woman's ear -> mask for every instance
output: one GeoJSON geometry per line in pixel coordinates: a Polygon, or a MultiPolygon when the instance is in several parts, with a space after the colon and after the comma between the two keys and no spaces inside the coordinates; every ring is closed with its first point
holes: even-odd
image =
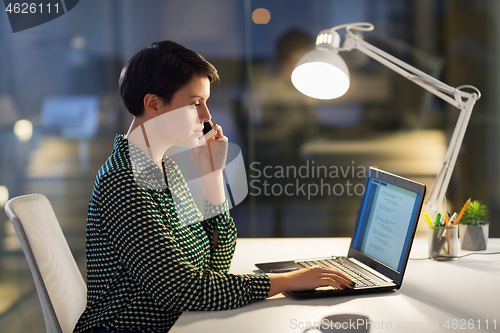
{"type": "Polygon", "coordinates": [[[159,110],[160,104],[159,97],[153,94],[146,94],[143,100],[145,113],[147,113],[150,118],[153,118],[159,115],[159,110]]]}

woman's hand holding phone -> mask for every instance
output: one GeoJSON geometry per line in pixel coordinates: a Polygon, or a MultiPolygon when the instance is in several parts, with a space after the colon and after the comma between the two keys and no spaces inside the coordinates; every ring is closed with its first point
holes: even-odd
{"type": "Polygon", "coordinates": [[[227,156],[228,142],[228,138],[223,135],[222,126],[209,124],[209,127],[203,132],[207,132],[204,136],[200,138],[200,144],[193,148],[191,150],[192,157],[199,172],[202,177],[216,171],[221,172],[225,166],[227,156]]]}
{"type": "Polygon", "coordinates": [[[214,205],[220,205],[226,200],[225,195],[223,177],[223,171],[226,162],[228,145],[228,138],[224,136],[221,126],[216,125],[204,135],[209,137],[207,138],[204,137],[200,138],[200,144],[193,148],[191,148],[191,155],[202,179],[204,197],[214,205]],[[215,133],[212,137],[212,133],[215,133]]]}

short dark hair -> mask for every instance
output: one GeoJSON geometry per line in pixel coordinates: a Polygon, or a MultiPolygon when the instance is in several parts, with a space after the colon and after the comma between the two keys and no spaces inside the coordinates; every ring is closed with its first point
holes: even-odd
{"type": "Polygon", "coordinates": [[[143,101],[146,94],[153,94],[159,96],[167,105],[171,102],[174,95],[177,91],[185,86],[192,80],[195,75],[206,75],[211,83],[216,82],[219,78],[216,68],[199,54],[179,44],[172,41],[159,41],[151,44],[151,46],[140,51],[130,59],[122,70],[119,81],[119,90],[124,104],[128,111],[135,116],[143,115],[144,109],[143,101]]]}

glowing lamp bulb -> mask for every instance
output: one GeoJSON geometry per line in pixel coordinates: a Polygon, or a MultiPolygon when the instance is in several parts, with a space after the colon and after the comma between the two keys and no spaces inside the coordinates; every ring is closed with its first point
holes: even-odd
{"type": "Polygon", "coordinates": [[[291,80],[295,87],[302,93],[308,96],[318,99],[331,99],[341,97],[348,89],[350,84],[349,73],[346,65],[342,58],[334,51],[326,49],[316,48],[302,57],[297,64],[292,74],[291,80]]]}

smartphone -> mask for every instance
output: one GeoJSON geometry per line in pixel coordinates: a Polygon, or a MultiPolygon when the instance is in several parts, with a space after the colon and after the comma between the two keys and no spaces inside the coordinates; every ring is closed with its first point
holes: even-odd
{"type": "Polygon", "coordinates": [[[204,135],[208,133],[209,131],[213,129],[213,127],[210,122],[204,122],[203,133],[204,135]]]}
{"type": "Polygon", "coordinates": [[[210,140],[217,132],[214,128],[213,122],[209,121],[208,122],[204,122],[203,133],[206,141],[210,140]]]}

